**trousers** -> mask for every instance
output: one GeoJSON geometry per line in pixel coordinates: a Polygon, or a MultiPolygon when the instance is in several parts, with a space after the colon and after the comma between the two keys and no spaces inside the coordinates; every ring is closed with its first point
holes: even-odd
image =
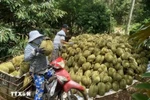
{"type": "Polygon", "coordinates": [[[45,84],[45,77],[47,79],[51,77],[52,76],[54,72],[53,72],[49,70],[48,71],[46,74],[46,76],[44,75],[34,74],[34,78],[33,76],[34,80],[34,83],[36,87],[36,92],[35,93],[34,100],[43,100],[43,96],[45,84]]]}
{"type": "Polygon", "coordinates": [[[36,92],[35,93],[34,100],[42,100],[44,91],[44,85],[45,77],[41,75],[36,75],[35,73],[34,78],[34,83],[36,87],[36,92]]]}

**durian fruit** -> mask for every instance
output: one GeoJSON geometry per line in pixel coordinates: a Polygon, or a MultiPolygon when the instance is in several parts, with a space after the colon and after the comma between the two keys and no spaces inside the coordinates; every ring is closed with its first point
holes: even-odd
{"type": "Polygon", "coordinates": [[[16,71],[18,70],[16,70],[11,73],[10,74],[11,76],[16,77],[20,77],[21,75],[20,70],[16,71]]]}
{"type": "Polygon", "coordinates": [[[119,83],[116,81],[115,80],[112,84],[112,88],[114,91],[118,91],[119,89],[119,83]]]}
{"type": "Polygon", "coordinates": [[[101,66],[99,63],[95,63],[95,66],[93,68],[94,70],[98,70],[101,66]]]}
{"type": "Polygon", "coordinates": [[[14,71],[15,69],[12,63],[13,62],[7,62],[0,64],[0,68],[5,69],[2,71],[6,71],[4,72],[10,73],[14,71]],[[8,72],[7,70],[8,67],[8,72]]]}
{"type": "Polygon", "coordinates": [[[79,56],[78,62],[80,66],[81,65],[84,63],[86,63],[86,58],[84,56],[80,55],[79,56]]]}
{"type": "MultiPolygon", "coordinates": [[[[98,90],[97,95],[103,95],[111,89],[115,91],[126,88],[126,85],[131,85],[133,81],[135,78],[139,80],[139,77],[135,77],[139,75],[140,75],[146,71],[148,61],[148,57],[150,57],[148,50],[144,48],[140,47],[139,49],[135,48],[134,47],[134,40],[133,42],[129,42],[128,40],[128,36],[117,35],[99,34],[94,35],[92,34],[82,34],[75,37],[73,37],[68,41],[73,41],[75,45],[66,45],[66,48],[63,48],[61,53],[62,53],[63,58],[67,61],[66,66],[67,69],[71,75],[73,80],[79,83],[81,81],[82,85],[91,90],[93,90],[93,87],[97,86],[98,90]],[[82,71],[82,74],[77,73],[82,71]],[[74,72],[73,74],[71,73],[74,72]]],[[[92,92],[90,91],[90,95],[94,97],[95,95],[96,94],[91,94],[92,92]]]]}
{"type": "Polygon", "coordinates": [[[90,69],[91,67],[91,63],[89,62],[85,62],[87,63],[82,64],[82,69],[85,71],[90,69]]]}
{"type": "Polygon", "coordinates": [[[81,81],[84,86],[89,87],[90,86],[92,82],[90,78],[87,76],[82,76],[81,81]]]}
{"type": "Polygon", "coordinates": [[[26,75],[23,82],[23,87],[26,87],[32,80],[31,81],[31,76],[27,75],[26,75]]]}
{"type": "MultiPolygon", "coordinates": [[[[79,84],[84,88],[84,93],[87,94],[88,94],[86,87],[80,82],[79,84]]],[[[78,93],[81,98],[83,96],[79,91],[78,93]]]]}
{"type": "Polygon", "coordinates": [[[104,60],[104,56],[100,55],[97,55],[95,59],[95,63],[97,63],[101,64],[104,60]]]}
{"type": "Polygon", "coordinates": [[[7,68],[9,69],[9,73],[14,71],[15,69],[14,64],[13,66],[12,62],[8,62],[4,63],[7,68]]]}
{"type": "Polygon", "coordinates": [[[85,57],[88,57],[91,53],[91,51],[87,50],[86,49],[83,53],[84,58],[85,57]]]}
{"type": "Polygon", "coordinates": [[[44,54],[47,56],[51,54],[53,50],[54,46],[53,48],[53,42],[49,39],[44,39],[41,44],[40,47],[41,48],[45,49],[44,50],[44,54]]]}
{"type": "Polygon", "coordinates": [[[123,78],[120,82],[120,88],[122,89],[126,88],[126,80],[124,79],[123,78]]]}
{"type": "Polygon", "coordinates": [[[98,89],[96,84],[91,84],[91,87],[90,85],[88,93],[89,97],[96,97],[97,93],[98,93],[98,89]]]}
{"type": "Polygon", "coordinates": [[[88,71],[85,71],[84,75],[89,77],[92,76],[92,71],[90,70],[86,70],[88,71]]]}
{"type": "Polygon", "coordinates": [[[95,55],[93,53],[91,56],[90,54],[87,58],[88,63],[89,62],[93,62],[95,59],[95,55]]]}
{"type": "Polygon", "coordinates": [[[69,71],[71,79],[74,80],[75,80],[75,78],[76,76],[74,71],[72,67],[72,70],[70,67],[70,71],[69,71]]]}
{"type": "Polygon", "coordinates": [[[15,67],[19,67],[22,62],[24,59],[24,55],[19,55],[21,56],[17,56],[12,59],[12,62],[15,67]]]}
{"type": "Polygon", "coordinates": [[[0,66],[0,71],[7,73],[9,73],[9,69],[3,64],[1,65],[0,66]]]}
{"type": "Polygon", "coordinates": [[[83,71],[80,69],[75,73],[74,80],[75,81],[79,83],[81,82],[81,78],[83,74],[83,71]]]}
{"type": "Polygon", "coordinates": [[[126,83],[127,85],[131,85],[133,81],[133,77],[129,75],[124,75],[124,77],[126,81],[126,83]]]}
{"type": "Polygon", "coordinates": [[[101,82],[107,83],[105,82],[111,82],[112,80],[112,78],[111,77],[106,75],[104,77],[102,74],[101,78],[101,82]]]}
{"type": "Polygon", "coordinates": [[[101,97],[102,96],[105,94],[106,90],[106,86],[103,82],[99,82],[98,85],[97,89],[98,87],[98,93],[101,97]]]}
{"type": "Polygon", "coordinates": [[[20,69],[23,73],[27,73],[29,70],[30,66],[29,62],[22,62],[20,66],[20,69]]]}
{"type": "Polygon", "coordinates": [[[105,86],[105,87],[106,92],[110,92],[109,91],[112,87],[112,86],[111,82],[107,82],[105,86]]]}
{"type": "Polygon", "coordinates": [[[99,81],[100,83],[100,79],[101,80],[99,75],[93,75],[92,78],[92,83],[97,84],[99,81]]]}
{"type": "Polygon", "coordinates": [[[112,62],[114,59],[111,53],[106,53],[105,56],[105,60],[108,62],[112,62]]]}

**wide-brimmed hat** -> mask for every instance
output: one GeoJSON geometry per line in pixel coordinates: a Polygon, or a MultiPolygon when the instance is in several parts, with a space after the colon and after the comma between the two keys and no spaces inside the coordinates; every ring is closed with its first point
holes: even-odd
{"type": "Polygon", "coordinates": [[[44,36],[37,31],[38,30],[34,30],[30,32],[29,35],[29,41],[27,42],[30,42],[38,38],[38,37],[42,37],[44,36]]]}

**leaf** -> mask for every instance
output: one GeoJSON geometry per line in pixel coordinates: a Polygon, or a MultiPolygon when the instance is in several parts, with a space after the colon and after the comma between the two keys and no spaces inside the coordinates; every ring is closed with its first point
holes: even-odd
{"type": "Polygon", "coordinates": [[[150,37],[150,23],[143,25],[137,33],[132,34],[129,38],[129,40],[134,40],[138,42],[136,42],[137,44],[136,45],[138,46],[144,43],[145,40],[148,39],[149,35],[150,37]]]}
{"type": "Polygon", "coordinates": [[[10,40],[15,40],[15,35],[14,35],[12,30],[9,28],[5,27],[1,25],[0,26],[0,42],[8,42],[10,38],[10,40]]]}
{"type": "Polygon", "coordinates": [[[136,84],[138,85],[134,86],[135,88],[144,89],[150,89],[150,83],[139,83],[141,84],[136,84]]]}
{"type": "Polygon", "coordinates": [[[134,98],[136,100],[148,100],[148,96],[140,93],[134,93],[133,95],[132,93],[132,98],[134,98]]]}
{"type": "Polygon", "coordinates": [[[150,77],[150,73],[149,72],[147,73],[142,74],[142,77],[145,78],[149,78],[150,77]]]}

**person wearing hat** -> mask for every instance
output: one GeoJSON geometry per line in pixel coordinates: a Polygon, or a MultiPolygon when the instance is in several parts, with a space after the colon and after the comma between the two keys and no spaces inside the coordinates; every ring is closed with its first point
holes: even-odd
{"type": "Polygon", "coordinates": [[[44,90],[44,80],[45,78],[43,74],[44,74],[45,70],[46,69],[48,64],[47,59],[47,58],[44,54],[44,50],[40,48],[39,47],[41,43],[44,38],[45,37],[36,30],[34,30],[29,33],[29,38],[27,46],[25,47],[24,56],[24,61],[26,61],[30,62],[30,67],[29,72],[32,73],[32,74],[36,88],[36,90],[34,100],[42,100],[42,98],[44,90]]]}
{"type": "Polygon", "coordinates": [[[54,46],[54,49],[52,55],[51,61],[56,59],[59,55],[59,52],[63,45],[64,44],[71,44],[69,45],[73,44],[73,42],[69,42],[65,41],[66,34],[69,28],[67,24],[63,24],[61,30],[58,32],[57,33],[55,37],[53,42],[54,46]]]}

